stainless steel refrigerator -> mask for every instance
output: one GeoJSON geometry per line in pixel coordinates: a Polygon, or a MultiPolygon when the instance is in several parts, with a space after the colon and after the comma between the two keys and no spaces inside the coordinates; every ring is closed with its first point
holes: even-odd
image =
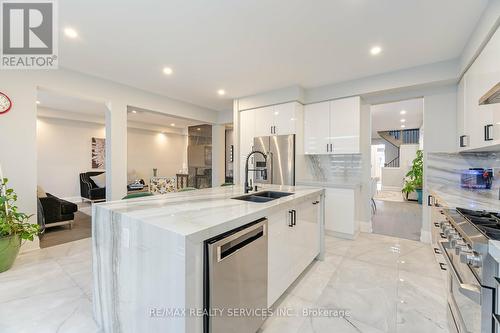
{"type": "Polygon", "coordinates": [[[267,162],[264,168],[264,158],[258,154],[255,154],[254,168],[256,169],[254,177],[256,183],[284,185],[295,185],[295,135],[279,135],[275,136],[254,137],[254,150],[262,152],[267,155],[267,162]]]}

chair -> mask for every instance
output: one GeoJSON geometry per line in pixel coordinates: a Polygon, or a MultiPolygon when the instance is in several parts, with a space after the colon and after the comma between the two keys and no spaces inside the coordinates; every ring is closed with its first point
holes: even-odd
{"type": "Polygon", "coordinates": [[[80,187],[82,200],[88,200],[93,202],[96,201],[101,201],[105,200],[106,196],[106,187],[101,188],[97,186],[93,180],[89,177],[97,176],[105,172],[91,171],[90,172],[80,173],[80,187]]]}
{"type": "Polygon", "coordinates": [[[149,192],[142,192],[138,193],[135,193],[129,194],[122,198],[122,200],[137,198],[144,197],[153,196],[153,194],[149,192]]]}
{"type": "Polygon", "coordinates": [[[43,224],[44,228],[69,224],[71,230],[74,219],[74,214],[78,209],[77,205],[47,193],[47,197],[40,197],[38,201],[41,207],[41,211],[43,212],[43,221],[40,221],[39,224],[43,224]]]}

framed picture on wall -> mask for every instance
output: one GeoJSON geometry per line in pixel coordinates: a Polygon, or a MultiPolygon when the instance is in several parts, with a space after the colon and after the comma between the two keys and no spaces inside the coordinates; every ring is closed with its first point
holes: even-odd
{"type": "Polygon", "coordinates": [[[92,165],[92,169],[105,169],[105,162],[106,158],[105,153],[106,146],[104,138],[97,138],[93,137],[92,140],[92,160],[91,158],[92,165]]]}

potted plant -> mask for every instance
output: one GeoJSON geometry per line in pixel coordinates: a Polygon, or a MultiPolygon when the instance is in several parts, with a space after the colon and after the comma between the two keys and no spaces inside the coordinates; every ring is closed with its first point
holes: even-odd
{"type": "Polygon", "coordinates": [[[402,192],[405,193],[406,199],[408,199],[408,195],[413,192],[417,192],[418,203],[422,205],[422,197],[423,175],[423,150],[418,150],[416,154],[416,158],[413,160],[411,169],[408,172],[405,177],[402,192]]]}
{"type": "Polygon", "coordinates": [[[22,240],[28,240],[32,241],[39,231],[39,226],[28,222],[31,215],[19,212],[16,204],[17,196],[13,189],[7,188],[8,178],[0,178],[0,273],[10,269],[18,255],[22,240]]]}

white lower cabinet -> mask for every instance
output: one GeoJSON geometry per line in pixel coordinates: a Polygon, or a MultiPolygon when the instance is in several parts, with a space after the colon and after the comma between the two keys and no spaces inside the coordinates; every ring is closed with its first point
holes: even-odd
{"type": "Polygon", "coordinates": [[[352,239],[356,236],[359,230],[359,226],[356,217],[356,189],[329,188],[325,188],[325,230],[333,232],[335,236],[352,239]]]}
{"type": "Polygon", "coordinates": [[[319,219],[320,196],[313,199],[307,200],[297,204],[291,204],[284,209],[267,217],[268,219],[268,306],[270,307],[285,291],[297,278],[319,253],[320,236],[319,219]]]}

